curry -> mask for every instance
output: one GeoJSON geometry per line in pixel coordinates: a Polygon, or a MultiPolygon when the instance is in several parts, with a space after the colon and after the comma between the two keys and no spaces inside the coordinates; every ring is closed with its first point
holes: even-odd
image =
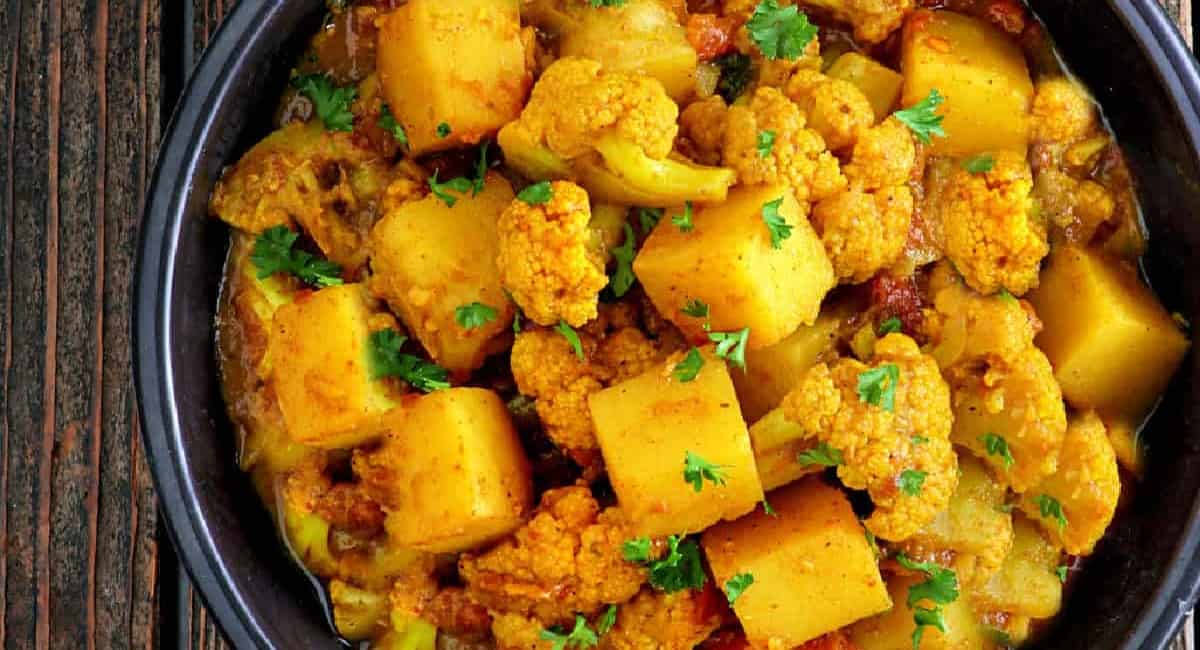
{"type": "Polygon", "coordinates": [[[1188,350],[1187,323],[1161,305],[1136,270],[1147,243],[1129,170],[1096,102],[1062,65],[1042,24],[1015,0],[414,0],[330,1],[328,18],[296,65],[275,113],[276,129],[222,174],[209,208],[233,228],[215,342],[240,456],[290,553],[325,589],[338,636],[373,648],[644,649],[967,650],[1021,646],[1060,611],[1066,588],[1102,539],[1146,459],[1138,432],[1188,350]]]}

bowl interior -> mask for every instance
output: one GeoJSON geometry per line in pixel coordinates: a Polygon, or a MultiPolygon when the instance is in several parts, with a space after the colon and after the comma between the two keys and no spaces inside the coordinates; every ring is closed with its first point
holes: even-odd
{"type": "MultiPolygon", "coordinates": [[[[168,132],[149,202],[139,270],[137,352],[139,394],[147,445],[170,531],[204,597],[235,645],[297,649],[337,647],[312,587],[286,557],[271,522],[244,474],[234,465],[235,442],[220,394],[213,347],[215,307],[228,235],[224,226],[207,215],[207,199],[220,170],[270,130],[270,115],[286,81],[290,64],[325,12],[323,0],[298,0],[289,2],[241,3],[228,19],[201,62],[168,132]]],[[[1031,3],[1049,27],[1070,66],[1094,92],[1118,134],[1136,178],[1152,240],[1145,269],[1168,308],[1200,323],[1200,282],[1192,281],[1200,267],[1190,254],[1200,243],[1200,166],[1196,147],[1197,113],[1187,94],[1200,95],[1191,64],[1168,58],[1172,44],[1156,45],[1153,0],[1042,0],[1031,3]]],[[[1039,648],[1159,648],[1193,596],[1198,572],[1189,562],[1196,545],[1196,511],[1200,489],[1200,438],[1196,360],[1190,356],[1143,435],[1150,451],[1147,473],[1070,595],[1060,616],[1039,648]]]]}

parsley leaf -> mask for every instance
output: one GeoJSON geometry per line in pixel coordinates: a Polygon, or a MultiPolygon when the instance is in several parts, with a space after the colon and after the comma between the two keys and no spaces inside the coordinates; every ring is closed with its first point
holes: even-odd
{"type": "Polygon", "coordinates": [[[932,136],[947,137],[942,127],[943,116],[937,114],[936,109],[944,102],[944,98],[936,88],[931,90],[927,97],[910,108],[898,111],[893,115],[900,121],[911,129],[919,141],[927,145],[932,143],[932,136]]]}
{"type": "Polygon", "coordinates": [[[661,219],[664,212],[662,208],[653,208],[639,207],[637,210],[640,228],[644,235],[648,235],[657,225],[661,219]]]}
{"type": "Polygon", "coordinates": [[[446,369],[412,355],[399,352],[407,338],[390,328],[371,333],[369,340],[369,351],[372,377],[376,379],[384,377],[398,377],[420,391],[429,392],[450,388],[446,369]]]}
{"type": "Polygon", "coordinates": [[[844,464],[844,458],[842,452],[832,447],[825,442],[820,442],[815,448],[804,451],[798,454],[797,460],[801,465],[810,466],[818,465],[820,466],[831,467],[844,464]]]}
{"type": "Polygon", "coordinates": [[[258,268],[257,279],[264,279],[276,273],[286,273],[294,275],[307,284],[320,288],[342,284],[341,267],[334,262],[317,258],[306,251],[293,249],[299,235],[283,225],[277,225],[263,231],[256,239],[250,258],[251,262],[258,268]]]}
{"type": "Polygon", "coordinates": [[[381,107],[380,115],[377,124],[381,129],[390,133],[393,137],[402,147],[406,148],[410,145],[408,139],[403,127],[395,118],[391,112],[388,104],[384,103],[381,107]]]}
{"type": "Polygon", "coordinates": [[[596,631],[601,636],[607,634],[616,624],[618,609],[616,604],[610,604],[596,624],[596,631]]]}
{"type": "Polygon", "coordinates": [[[475,170],[475,178],[472,184],[472,197],[477,195],[485,188],[486,177],[489,166],[488,157],[488,150],[490,143],[485,141],[480,147],[479,158],[476,163],[475,170]]]}
{"type": "Polygon", "coordinates": [[[989,172],[993,170],[995,163],[995,158],[990,154],[981,154],[981,155],[970,158],[962,162],[962,168],[971,174],[981,174],[989,172]]]}
{"type": "Polygon", "coordinates": [[[581,341],[577,333],[569,324],[564,321],[560,321],[557,325],[554,326],[554,330],[564,337],[570,345],[578,359],[583,360],[584,354],[581,341]]]}
{"type": "Polygon", "coordinates": [[[438,182],[438,172],[436,169],[434,173],[429,179],[428,182],[432,193],[449,207],[454,207],[459,198],[449,193],[452,191],[462,194],[472,190],[474,184],[470,180],[464,177],[458,177],[442,183],[438,182]]]}
{"type": "Polygon", "coordinates": [[[752,77],[751,61],[750,57],[739,52],[735,52],[718,58],[714,61],[721,72],[716,88],[717,93],[728,103],[732,104],[744,91],[752,77]]]}
{"type": "Polygon", "coordinates": [[[1064,513],[1060,502],[1055,498],[1046,494],[1041,494],[1033,499],[1034,503],[1038,506],[1041,517],[1046,518],[1052,518],[1056,520],[1060,531],[1064,529],[1068,525],[1068,520],[1064,513]]]}
{"type": "Polygon", "coordinates": [[[517,196],[518,199],[528,204],[533,205],[545,204],[551,200],[553,196],[553,187],[549,181],[542,181],[525,187],[517,196]]]}
{"type": "Polygon", "coordinates": [[[696,493],[702,492],[705,479],[715,485],[725,485],[726,481],[724,471],[728,466],[715,465],[688,450],[685,455],[685,464],[683,474],[684,481],[691,484],[696,493]]]}
{"type": "Polygon", "coordinates": [[[806,14],[800,12],[795,5],[780,8],[776,0],[764,0],[758,4],[746,25],[750,37],[768,59],[796,60],[817,34],[818,28],[810,23],[806,14]]]}
{"type": "Polygon", "coordinates": [[[1003,459],[1006,470],[1010,469],[1015,461],[1008,446],[1006,439],[994,433],[989,432],[978,439],[984,444],[987,454],[991,456],[997,456],[1003,459]]]}
{"type": "Polygon", "coordinates": [[[756,147],[761,158],[765,158],[769,156],[773,148],[776,138],[776,133],[771,130],[760,130],[757,135],[756,147]]]}
{"type": "Polygon", "coordinates": [[[919,650],[923,636],[924,627],[931,626],[936,628],[944,633],[946,629],[943,610],[939,607],[929,608],[919,606],[915,608],[909,608],[914,610],[914,622],[916,626],[911,636],[913,645],[913,650],[919,650]]]}
{"type": "Polygon", "coordinates": [[[910,438],[911,442],[915,445],[925,444],[929,442],[929,438],[924,436],[916,435],[912,435],[910,438]]]}
{"type": "Polygon", "coordinates": [[[770,234],[771,244],[774,249],[782,249],[782,242],[791,237],[793,227],[780,215],[779,211],[784,199],[780,198],[762,205],[762,218],[770,234]]]}
{"type": "Polygon", "coordinates": [[[746,589],[754,583],[754,576],[748,572],[743,572],[732,577],[725,582],[724,588],[729,604],[732,606],[739,597],[743,594],[746,589]]]}
{"type": "Polygon", "coordinates": [[[498,312],[495,308],[479,302],[473,302],[471,303],[457,307],[455,311],[455,319],[458,324],[465,329],[469,330],[477,328],[495,320],[498,316],[498,312]]]}
{"type": "Polygon", "coordinates": [[[736,332],[710,332],[708,336],[710,340],[716,343],[716,355],[739,368],[746,369],[745,358],[746,345],[750,331],[749,327],[736,332]]]}
{"type": "Polygon", "coordinates": [[[902,492],[909,496],[919,496],[924,482],[927,476],[927,472],[917,470],[907,469],[901,472],[899,480],[899,487],[902,492]]]}
{"type": "Polygon", "coordinates": [[[1061,583],[1066,583],[1069,569],[1066,565],[1061,565],[1055,568],[1055,572],[1061,583]]]}
{"type": "Polygon", "coordinates": [[[778,517],[777,513],[766,498],[764,498],[761,503],[763,508],[764,514],[773,517],[778,517]]]}
{"type": "Polygon", "coordinates": [[[617,299],[626,295],[637,279],[633,271],[632,264],[635,257],[635,236],[632,227],[624,223],[625,238],[624,243],[619,247],[613,249],[612,253],[616,263],[616,268],[609,284],[613,294],[617,299]]]}
{"type": "Polygon", "coordinates": [[[685,204],[684,214],[673,216],[671,220],[674,225],[678,227],[680,231],[686,233],[690,232],[695,228],[692,220],[693,214],[693,206],[691,201],[687,201],[685,204]]]}
{"type": "Polygon", "coordinates": [[[627,0],[590,0],[590,4],[592,8],[609,7],[620,7],[625,5],[627,0]]]}
{"type": "Polygon", "coordinates": [[[645,563],[650,561],[650,556],[651,540],[647,537],[641,537],[624,542],[622,546],[622,555],[626,561],[636,563],[645,563]]]}
{"type": "Polygon", "coordinates": [[[569,646],[576,648],[583,648],[598,645],[598,636],[588,627],[586,619],[581,615],[576,614],[575,624],[570,633],[566,633],[559,625],[541,631],[540,639],[552,642],[552,650],[563,650],[569,646]]]}
{"type": "Polygon", "coordinates": [[[451,128],[449,124],[445,122],[442,122],[437,125],[436,129],[436,133],[438,137],[443,139],[447,137],[451,134],[451,128]]]}
{"type": "Polygon", "coordinates": [[[709,315],[709,308],[707,304],[698,299],[693,299],[688,302],[682,310],[685,315],[696,318],[707,318],[709,315]]]}
{"type": "Polygon", "coordinates": [[[1007,289],[1002,287],[997,294],[999,298],[1003,301],[1007,303],[1013,304],[1017,304],[1017,300],[1007,289]]]}
{"type": "Polygon", "coordinates": [[[926,574],[926,581],[909,586],[906,604],[914,613],[915,628],[912,637],[914,650],[919,649],[925,626],[932,626],[944,632],[945,626],[942,606],[953,602],[959,598],[959,591],[957,577],[954,571],[930,562],[915,562],[902,553],[895,558],[903,567],[911,571],[918,571],[926,574]],[[918,604],[923,601],[933,602],[934,606],[929,608],[918,604]]]}
{"type": "Polygon", "coordinates": [[[673,535],[667,538],[668,552],[663,558],[649,563],[649,584],[665,592],[670,593],[690,588],[697,590],[703,588],[707,578],[702,565],[698,544],[690,540],[681,541],[679,537],[673,535]]]}
{"type": "Polygon", "coordinates": [[[902,332],[903,328],[902,321],[896,317],[890,317],[881,323],[878,332],[881,337],[891,333],[897,333],[902,332]]]}
{"type": "Polygon", "coordinates": [[[673,371],[674,375],[680,382],[685,383],[693,381],[697,376],[704,364],[704,359],[697,348],[694,347],[690,349],[685,358],[676,364],[673,371]]]}
{"type": "Polygon", "coordinates": [[[299,76],[293,78],[291,84],[312,101],[317,115],[329,131],[352,131],[354,116],[350,109],[350,105],[357,96],[357,89],[353,86],[339,87],[334,84],[331,76],[324,73],[299,76]]]}
{"type": "Polygon", "coordinates": [[[860,400],[874,406],[878,406],[887,412],[894,412],[895,391],[899,378],[899,367],[893,363],[887,363],[876,368],[868,369],[858,375],[857,392],[860,400]]]}

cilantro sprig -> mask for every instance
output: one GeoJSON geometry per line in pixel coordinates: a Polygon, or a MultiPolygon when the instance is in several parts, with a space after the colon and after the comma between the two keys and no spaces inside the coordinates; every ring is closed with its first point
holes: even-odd
{"type": "Polygon", "coordinates": [[[903,331],[903,322],[897,317],[893,316],[883,321],[879,326],[878,333],[881,337],[891,333],[899,333],[903,331]]]}
{"type": "Polygon", "coordinates": [[[744,91],[749,84],[753,75],[750,56],[739,52],[734,52],[718,58],[714,62],[720,71],[720,76],[717,84],[716,91],[727,103],[732,104],[744,91]]]}
{"type": "Polygon", "coordinates": [[[941,631],[946,632],[943,607],[957,600],[959,596],[959,587],[957,577],[954,571],[932,562],[915,562],[902,553],[895,558],[906,569],[923,573],[926,579],[909,587],[906,604],[913,612],[915,628],[912,634],[913,650],[919,650],[925,627],[935,627],[941,631]],[[919,604],[922,602],[932,603],[932,607],[919,604]]]}
{"type": "Polygon", "coordinates": [[[598,635],[589,627],[585,617],[577,614],[575,618],[574,628],[568,632],[560,626],[556,626],[542,630],[539,636],[543,640],[551,642],[553,650],[564,650],[569,647],[582,648],[596,646],[599,640],[598,635]]]}
{"type": "Polygon", "coordinates": [[[710,332],[707,337],[716,344],[716,357],[723,359],[737,367],[745,369],[746,365],[745,357],[746,347],[750,331],[748,327],[735,332],[710,332]]]}
{"type": "Polygon", "coordinates": [[[329,131],[352,131],[354,116],[350,109],[351,104],[357,96],[357,88],[353,86],[340,87],[335,85],[331,76],[325,73],[296,76],[291,81],[293,86],[312,101],[316,113],[329,131]]]}
{"type": "Polygon", "coordinates": [[[704,364],[704,359],[698,349],[693,346],[682,360],[675,365],[673,372],[676,379],[683,383],[687,383],[693,381],[698,375],[704,364]]]}
{"type": "Polygon", "coordinates": [[[791,237],[793,226],[787,223],[779,211],[784,199],[781,197],[775,200],[763,204],[761,212],[763,220],[770,234],[771,244],[774,249],[782,249],[782,242],[791,237]]]}
{"type": "Polygon", "coordinates": [[[1015,461],[1006,439],[994,433],[989,432],[978,438],[984,445],[988,455],[1001,458],[1007,471],[1011,468],[1015,461]]]}
{"type": "Polygon", "coordinates": [[[308,252],[293,248],[300,235],[283,225],[278,225],[265,230],[257,237],[249,259],[258,269],[257,278],[264,279],[276,273],[284,273],[294,275],[307,284],[319,288],[342,284],[341,267],[337,264],[328,260],[318,258],[308,252]]]}
{"type": "Polygon", "coordinates": [[[775,131],[769,130],[762,130],[758,132],[756,142],[756,148],[761,158],[765,158],[769,156],[772,151],[776,139],[776,135],[775,131]]]}
{"type": "Polygon", "coordinates": [[[962,161],[962,168],[971,174],[983,174],[992,171],[995,165],[995,158],[990,154],[982,154],[962,161]]]}
{"type": "Polygon", "coordinates": [[[746,26],[751,39],[768,59],[796,60],[818,33],[818,28],[810,23],[806,14],[802,13],[794,4],[781,8],[775,0],[764,0],[757,5],[746,26]]]}
{"type": "Polygon", "coordinates": [[[879,407],[888,412],[894,412],[895,406],[895,391],[900,375],[898,366],[893,363],[887,363],[875,368],[869,369],[859,374],[857,384],[857,393],[860,400],[871,405],[879,407]]]}
{"type": "Polygon", "coordinates": [[[581,340],[578,334],[566,321],[561,321],[554,326],[554,330],[566,339],[578,359],[584,360],[584,353],[581,340]]]}
{"type": "Polygon", "coordinates": [[[637,210],[639,224],[643,235],[648,235],[657,225],[663,216],[664,210],[661,208],[655,208],[639,207],[637,210]]]}
{"type": "Polygon", "coordinates": [[[748,572],[744,572],[735,575],[725,582],[724,589],[729,605],[734,605],[736,601],[745,591],[749,587],[754,583],[754,576],[748,572]]]}
{"type": "Polygon", "coordinates": [[[396,377],[408,383],[415,388],[424,392],[432,392],[450,387],[447,370],[413,355],[407,354],[400,351],[407,338],[390,327],[372,333],[369,338],[369,355],[372,378],[396,377]]]}
{"type": "Polygon", "coordinates": [[[382,129],[391,134],[394,139],[404,148],[408,148],[409,142],[405,131],[402,126],[392,113],[388,104],[382,104],[377,124],[382,129]]]}
{"type": "Polygon", "coordinates": [[[671,221],[682,233],[689,233],[694,229],[693,216],[693,206],[691,201],[686,201],[683,214],[672,216],[671,221]]]}
{"type": "Polygon", "coordinates": [[[927,145],[932,144],[932,136],[947,137],[942,127],[943,116],[937,114],[937,108],[944,102],[944,98],[935,87],[926,98],[909,108],[895,112],[894,116],[913,131],[918,140],[927,145]]]}
{"type": "Polygon", "coordinates": [[[455,310],[455,319],[458,324],[465,329],[469,330],[477,328],[495,320],[498,316],[498,310],[488,305],[476,301],[471,303],[459,306],[455,310]]]}
{"type": "Polygon", "coordinates": [[[695,492],[700,493],[706,480],[714,485],[724,486],[726,482],[725,471],[729,466],[716,465],[688,450],[685,454],[683,475],[684,481],[692,485],[695,492]]]}
{"type": "Polygon", "coordinates": [[[542,181],[528,186],[521,191],[516,197],[526,204],[537,205],[548,203],[553,197],[553,187],[549,181],[542,181]]]}
{"type": "Polygon", "coordinates": [[[472,181],[464,177],[458,177],[445,182],[438,182],[438,170],[435,170],[434,174],[427,180],[432,193],[438,198],[444,202],[447,207],[454,207],[460,198],[450,193],[452,191],[461,194],[465,194],[473,189],[474,185],[472,181]]]}
{"type": "Polygon", "coordinates": [[[613,294],[617,299],[625,296],[637,280],[632,267],[636,252],[635,247],[636,239],[632,227],[628,224],[624,224],[625,239],[622,245],[613,249],[612,253],[616,263],[616,267],[609,284],[613,294]]]}
{"type": "Polygon", "coordinates": [[[844,457],[841,451],[832,447],[827,442],[820,442],[815,448],[798,453],[797,460],[801,465],[808,466],[818,466],[831,467],[844,464],[844,457]]]}
{"type": "Polygon", "coordinates": [[[710,312],[709,305],[698,299],[691,299],[684,307],[682,311],[685,315],[696,318],[708,318],[710,312]]]}
{"type": "Polygon", "coordinates": [[[627,561],[645,565],[649,570],[649,583],[654,587],[669,594],[686,589],[702,589],[707,579],[701,560],[698,545],[693,541],[673,535],[667,538],[668,552],[659,560],[650,560],[651,541],[645,537],[627,541],[622,547],[623,556],[627,561]]]}
{"type": "Polygon", "coordinates": [[[925,480],[927,476],[927,472],[910,469],[906,469],[901,472],[898,483],[901,492],[909,496],[918,496],[921,492],[925,480]]]}
{"type": "Polygon", "coordinates": [[[1054,519],[1057,523],[1059,530],[1062,531],[1068,524],[1068,520],[1063,510],[1061,503],[1055,498],[1046,494],[1041,494],[1033,498],[1034,505],[1037,505],[1041,517],[1054,519]]]}

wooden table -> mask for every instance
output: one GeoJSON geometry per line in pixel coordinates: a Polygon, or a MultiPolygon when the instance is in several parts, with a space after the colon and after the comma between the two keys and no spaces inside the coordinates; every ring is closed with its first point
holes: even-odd
{"type": "MultiPolygon", "coordinates": [[[[4,370],[0,399],[0,613],[0,647],[23,648],[225,647],[220,635],[181,574],[159,522],[154,493],[141,448],[131,380],[131,285],[140,209],[161,131],[188,69],[233,0],[7,0],[0,3],[0,150],[0,350],[4,370]]],[[[1162,0],[1190,36],[1192,0],[1162,0]]]]}

